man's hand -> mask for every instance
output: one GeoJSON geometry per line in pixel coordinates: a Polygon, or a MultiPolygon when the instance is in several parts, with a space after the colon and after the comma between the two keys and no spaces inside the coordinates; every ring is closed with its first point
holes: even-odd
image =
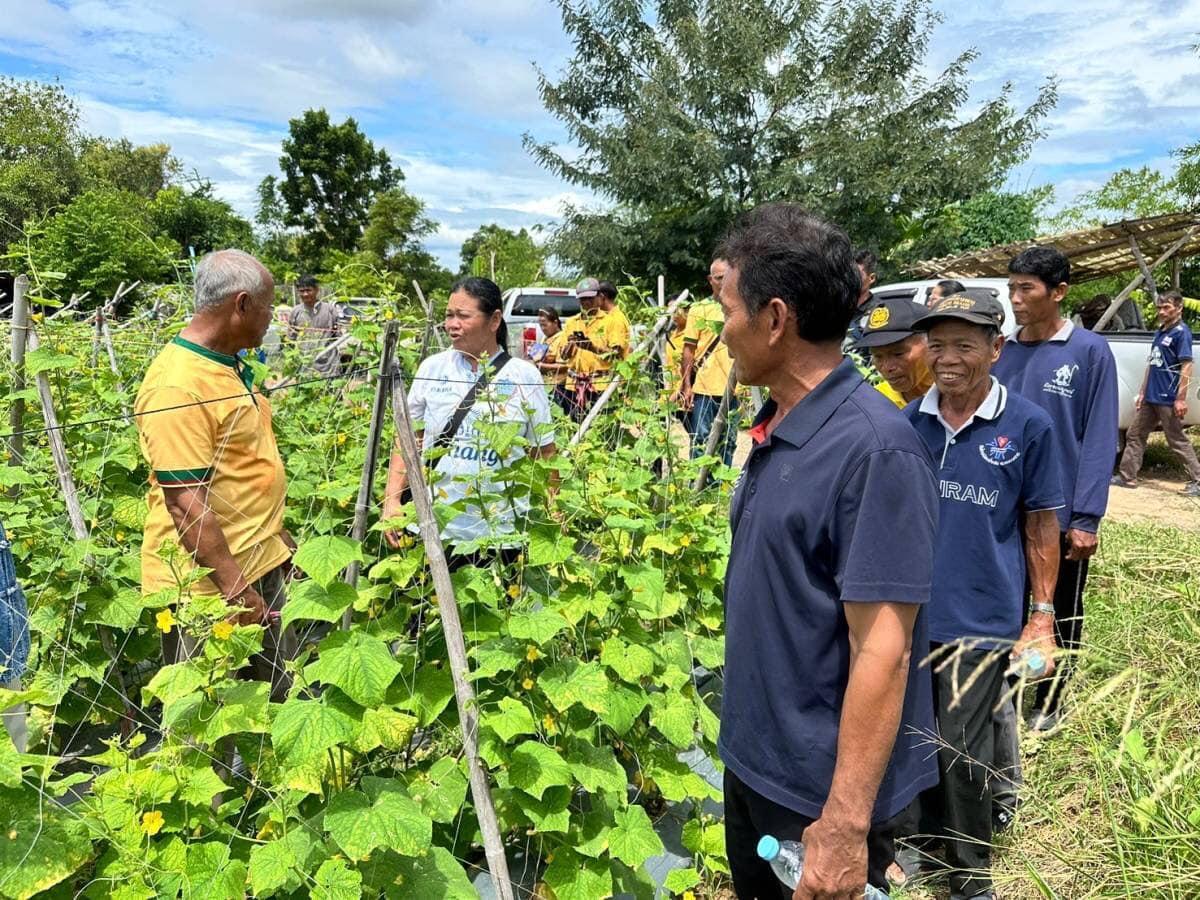
{"type": "Polygon", "coordinates": [[[694,407],[694,393],[690,386],[683,389],[679,401],[680,408],[684,411],[691,411],[694,407]]]}
{"type": "Polygon", "coordinates": [[[1186,417],[1188,410],[1188,403],[1186,398],[1180,397],[1175,400],[1173,406],[1174,414],[1178,419],[1182,420],[1186,417]]]}
{"type": "Polygon", "coordinates": [[[1091,558],[1098,548],[1098,535],[1080,529],[1072,528],[1067,531],[1067,538],[1069,546],[1066,556],[1068,560],[1082,561],[1091,558]]]}
{"type": "Polygon", "coordinates": [[[823,816],[805,829],[803,836],[805,858],[802,877],[793,895],[793,900],[861,900],[867,883],[868,855],[865,832],[829,817],[823,816]]]}
{"type": "MultiPolygon", "coordinates": [[[[384,531],[385,541],[391,549],[398,550],[412,545],[413,537],[403,528],[397,529],[391,528],[384,531]]],[[[399,518],[402,514],[403,505],[396,500],[389,499],[384,503],[382,517],[384,521],[395,518],[399,518]]]]}
{"type": "Polygon", "coordinates": [[[235,596],[227,598],[227,603],[232,609],[245,608],[242,612],[232,615],[229,621],[236,625],[267,625],[268,611],[264,599],[253,587],[249,586],[235,596]]]}
{"type": "Polygon", "coordinates": [[[1054,632],[1054,617],[1047,614],[1035,612],[1031,615],[1010,655],[1011,660],[1017,660],[1030,646],[1039,649],[1046,661],[1046,669],[1037,679],[1049,677],[1055,670],[1054,652],[1056,648],[1054,632]]]}
{"type": "Polygon", "coordinates": [[[1144,395],[1140,393],[1135,397],[1135,411],[1140,411],[1144,404],[1144,395]]]}

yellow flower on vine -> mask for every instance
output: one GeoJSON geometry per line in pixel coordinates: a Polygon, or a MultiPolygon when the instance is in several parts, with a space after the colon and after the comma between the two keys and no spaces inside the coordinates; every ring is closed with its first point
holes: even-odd
{"type": "Polygon", "coordinates": [[[549,712],[543,717],[542,724],[547,734],[557,734],[557,726],[554,718],[549,712]]]}
{"type": "Polygon", "coordinates": [[[165,634],[170,632],[177,623],[170,609],[165,609],[156,614],[156,624],[159,630],[165,634]]]}
{"type": "Polygon", "coordinates": [[[520,589],[518,585],[514,584],[507,587],[507,594],[511,599],[515,600],[519,598],[520,594],[520,589]]]}
{"type": "Polygon", "coordinates": [[[164,819],[163,815],[160,811],[154,810],[143,814],[141,821],[141,831],[148,836],[153,836],[160,832],[164,824],[164,819]]]}
{"type": "Polygon", "coordinates": [[[526,677],[522,682],[522,688],[527,691],[532,689],[535,683],[533,679],[526,677]]]}
{"type": "Polygon", "coordinates": [[[234,627],[229,621],[219,621],[213,627],[213,635],[219,640],[226,640],[232,635],[234,627]]]}
{"type": "Polygon", "coordinates": [[[690,890],[686,890],[682,895],[682,900],[696,900],[696,896],[694,892],[690,890]]]}
{"type": "Polygon", "coordinates": [[[690,535],[685,534],[679,537],[679,542],[681,546],[686,547],[690,545],[692,541],[692,539],[690,535]]]}
{"type": "Polygon", "coordinates": [[[526,656],[526,660],[530,662],[534,662],[542,656],[537,646],[533,645],[530,645],[527,650],[526,656]]]}

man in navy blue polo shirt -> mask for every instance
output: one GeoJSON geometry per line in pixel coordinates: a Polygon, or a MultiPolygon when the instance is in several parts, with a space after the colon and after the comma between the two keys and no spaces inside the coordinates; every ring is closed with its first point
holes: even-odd
{"type": "Polygon", "coordinates": [[[1171,448],[1184,464],[1189,480],[1182,492],[1188,496],[1200,497],[1200,462],[1182,424],[1188,410],[1188,394],[1191,383],[1193,364],[1192,335],[1189,326],[1182,321],[1183,297],[1179,291],[1171,290],[1160,295],[1155,305],[1160,327],[1154,337],[1143,385],[1135,402],[1137,416],[1127,433],[1126,444],[1114,485],[1135,488],[1148,436],[1157,427],[1161,427],[1171,448]]]}
{"type": "MultiPolygon", "coordinates": [[[[1046,410],[1054,424],[1062,487],[1066,504],[1059,512],[1060,540],[1060,571],[1054,599],[1058,645],[1072,652],[1079,649],[1083,622],[1083,596],[1090,557],[1096,552],[1100,522],[1106,510],[1110,480],[1118,443],[1118,390],[1115,359],[1102,336],[1077,326],[1061,315],[1060,306],[1070,286],[1070,262],[1052,247],[1034,246],[1020,253],[1009,263],[1009,288],[1015,319],[1021,327],[1008,338],[993,373],[1000,383],[1046,410]]],[[[1029,723],[1035,731],[1049,731],[1058,724],[1059,700],[1072,663],[1069,656],[1063,660],[1056,680],[1040,682],[1036,694],[1036,710],[1029,723]]]]}
{"type": "Polygon", "coordinates": [[[725,584],[726,664],[719,751],[725,764],[726,841],[736,893],[744,900],[788,896],[754,848],[763,834],[804,842],[808,852],[796,899],[861,896],[866,882],[886,890],[885,871],[895,854],[885,823],[937,780],[936,765],[927,745],[933,725],[929,678],[918,666],[928,647],[922,606],[929,598],[937,501],[930,456],[900,411],[866,382],[840,349],[861,286],[846,234],[792,204],[769,204],[743,216],[720,249],[730,266],[722,285],[723,332],[740,384],[769,386],[771,395],[753,427],[754,445],[736,487],[731,510],[732,543],[725,584]]]}
{"type": "Polygon", "coordinates": [[[992,837],[991,773],[995,767],[993,713],[1002,701],[1010,651],[1015,657],[1036,643],[1053,670],[1053,595],[1059,560],[1058,509],[1063,507],[1052,422],[1046,412],[1027,400],[1006,390],[989,372],[1002,351],[1003,308],[989,292],[968,291],[939,298],[916,326],[928,332],[927,354],[936,382],[924,398],[909,405],[905,411],[937,463],[941,501],[929,615],[935,708],[941,742],[938,753],[941,784],[922,795],[922,818],[945,842],[952,898],[991,897],[990,848],[992,837]],[[1034,602],[1026,625],[1024,605],[1027,570],[1034,602]]]}

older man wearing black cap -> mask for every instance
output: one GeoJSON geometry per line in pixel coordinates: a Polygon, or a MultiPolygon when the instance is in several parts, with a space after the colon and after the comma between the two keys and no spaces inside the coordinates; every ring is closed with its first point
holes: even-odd
{"type": "Polygon", "coordinates": [[[887,298],[877,305],[861,319],[861,335],[855,342],[854,349],[868,351],[872,363],[885,382],[876,385],[877,389],[900,408],[904,408],[908,403],[925,395],[933,383],[933,377],[926,360],[926,341],[924,333],[918,330],[916,324],[927,311],[925,306],[904,298],[887,298]]]}
{"type": "Polygon", "coordinates": [[[916,326],[928,333],[927,354],[936,383],[921,401],[910,403],[905,412],[938,465],[940,504],[929,613],[935,711],[940,739],[941,784],[921,796],[923,830],[932,830],[945,840],[952,899],[991,898],[992,781],[995,747],[993,712],[1001,701],[1011,657],[1020,660],[1028,649],[1037,648],[1044,665],[1029,667],[1037,678],[1053,672],[1054,622],[1053,598],[1058,566],[1058,510],[1064,503],[1056,459],[1052,421],[1040,407],[1003,387],[990,373],[1003,348],[1003,307],[986,291],[966,291],[939,298],[916,326]],[[1026,622],[1025,589],[1027,571],[1033,599],[1026,622]]]}

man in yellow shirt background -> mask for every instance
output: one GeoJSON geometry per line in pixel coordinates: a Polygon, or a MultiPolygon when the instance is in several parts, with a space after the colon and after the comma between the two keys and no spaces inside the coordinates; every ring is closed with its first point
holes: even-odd
{"type": "Polygon", "coordinates": [[[562,357],[568,364],[567,390],[573,396],[572,416],[581,421],[601,392],[607,387],[610,376],[617,362],[625,358],[629,351],[629,325],[623,313],[610,311],[601,296],[601,282],[594,278],[585,278],[578,285],[576,293],[581,309],[579,314],[567,320],[563,328],[566,335],[562,357]]]}
{"type": "Polygon", "coordinates": [[[915,323],[926,314],[927,306],[902,298],[889,298],[875,305],[862,319],[862,335],[853,345],[855,349],[869,351],[872,364],[884,380],[876,385],[877,389],[901,409],[911,401],[923,397],[932,385],[934,378],[926,360],[926,334],[914,330],[915,323]]]}
{"type": "MultiPolygon", "coordinates": [[[[273,700],[285,699],[290,680],[284,666],[296,653],[294,636],[280,629],[278,615],[284,601],[285,577],[295,545],[282,524],[287,481],[273,432],[271,403],[254,385],[252,375],[237,356],[238,350],[259,347],[272,317],[274,282],[269,272],[250,255],[236,249],[211,253],[199,262],[195,276],[195,314],[187,326],[152,361],[137,395],[135,409],[141,449],[151,471],[141,562],[143,596],[171,590],[175,608],[183,609],[194,596],[220,596],[229,607],[232,620],[241,625],[264,625],[263,650],[250,659],[254,678],[271,683],[273,700]],[[211,570],[197,581],[196,567],[211,570]]],[[[164,658],[169,665],[189,659],[199,651],[200,641],[177,624],[164,632],[164,658]]]]}
{"type": "MultiPolygon", "coordinates": [[[[716,415],[728,384],[732,362],[726,347],[720,338],[724,323],[723,311],[717,299],[728,266],[725,260],[718,258],[712,261],[707,279],[713,295],[710,299],[695,303],[689,308],[686,326],[684,330],[678,403],[689,413],[687,425],[692,440],[691,457],[695,459],[704,453],[716,415]]],[[[738,415],[736,385],[730,399],[724,438],[716,449],[726,466],[731,465],[736,442],[738,415]]]]}

